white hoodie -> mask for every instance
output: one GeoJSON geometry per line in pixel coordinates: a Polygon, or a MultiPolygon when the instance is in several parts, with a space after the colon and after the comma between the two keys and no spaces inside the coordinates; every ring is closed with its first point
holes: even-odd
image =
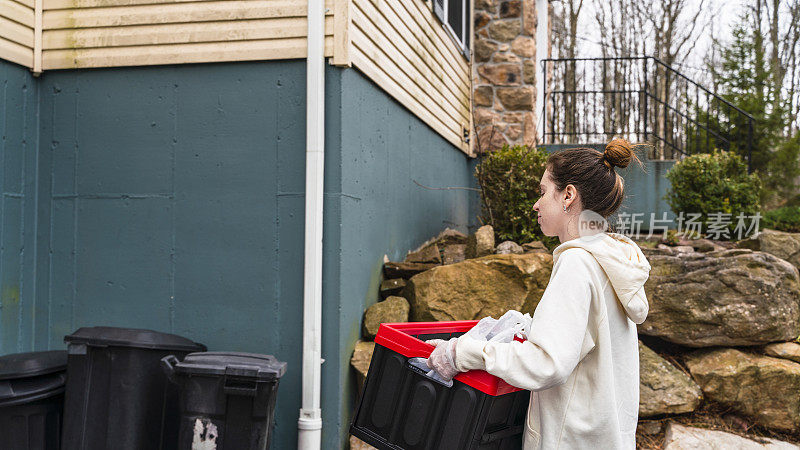
{"type": "Polygon", "coordinates": [[[649,276],[650,265],[638,246],[626,236],[614,233],[602,233],[592,237],[575,239],[562,243],[553,252],[554,266],[549,283],[535,311],[527,342],[489,343],[464,336],[458,339],[455,355],[457,368],[463,371],[476,369],[485,370],[514,386],[532,391],[525,427],[524,449],[634,449],[639,400],[639,360],[636,324],[643,323],[649,308],[643,285],[649,276]]]}

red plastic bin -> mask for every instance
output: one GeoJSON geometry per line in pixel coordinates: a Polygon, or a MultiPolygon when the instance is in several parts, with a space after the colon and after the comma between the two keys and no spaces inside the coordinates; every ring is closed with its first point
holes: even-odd
{"type": "Polygon", "coordinates": [[[351,434],[380,449],[520,449],[522,444],[522,435],[529,397],[529,393],[483,371],[470,371],[456,376],[451,388],[427,377],[423,372],[407,364],[411,357],[429,357],[434,347],[423,341],[431,339],[447,339],[461,335],[473,327],[478,321],[468,321],[442,322],[391,323],[381,324],[375,340],[375,350],[351,427],[351,434]]]}

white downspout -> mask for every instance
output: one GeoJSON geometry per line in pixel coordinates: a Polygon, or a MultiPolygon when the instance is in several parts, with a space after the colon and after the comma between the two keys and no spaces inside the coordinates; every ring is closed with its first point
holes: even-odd
{"type": "Polygon", "coordinates": [[[322,423],[320,404],[321,390],[322,262],[323,202],[324,146],[324,0],[308,0],[307,65],[306,171],[305,214],[304,275],[302,380],[302,405],[298,422],[298,450],[320,450],[322,423]]]}

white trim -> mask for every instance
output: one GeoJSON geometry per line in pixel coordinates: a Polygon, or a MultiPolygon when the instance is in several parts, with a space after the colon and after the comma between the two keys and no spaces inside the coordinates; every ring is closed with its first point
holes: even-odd
{"type": "Polygon", "coordinates": [[[443,15],[442,26],[450,37],[453,40],[460,52],[468,61],[471,60],[471,49],[468,49],[466,44],[469,40],[467,23],[468,6],[470,6],[470,0],[460,0],[462,4],[462,30],[463,38],[459,38],[456,32],[452,28],[449,23],[449,0],[443,0],[443,15]]]}
{"type": "Polygon", "coordinates": [[[462,52],[466,51],[467,47],[468,39],[468,31],[467,22],[468,6],[469,0],[462,0],[462,52]]]}
{"type": "Polygon", "coordinates": [[[32,71],[35,76],[39,76],[42,71],[42,58],[43,14],[43,0],[34,0],[34,35],[33,58],[33,64],[32,71]]]}
{"type": "Polygon", "coordinates": [[[462,42],[460,41],[455,32],[449,24],[450,23],[442,23],[443,27],[454,42],[458,48],[461,53],[463,54],[466,48],[462,42]]]}

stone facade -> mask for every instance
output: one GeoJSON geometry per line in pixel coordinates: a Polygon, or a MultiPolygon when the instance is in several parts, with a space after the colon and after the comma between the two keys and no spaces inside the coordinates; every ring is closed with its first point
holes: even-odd
{"type": "Polygon", "coordinates": [[[536,144],[536,117],[534,109],[536,102],[536,43],[535,39],[537,23],[535,0],[476,0],[474,19],[474,53],[473,72],[474,120],[477,133],[476,151],[491,151],[505,144],[536,144]]]}

